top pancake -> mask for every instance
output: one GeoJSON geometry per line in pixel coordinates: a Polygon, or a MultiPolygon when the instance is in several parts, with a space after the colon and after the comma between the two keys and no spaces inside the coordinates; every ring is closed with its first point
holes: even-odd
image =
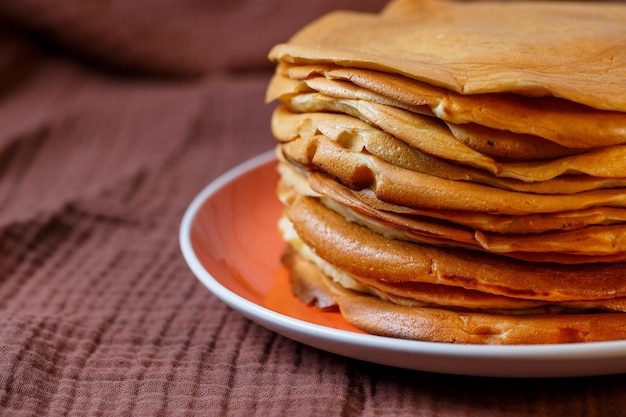
{"type": "Polygon", "coordinates": [[[599,109],[626,111],[623,69],[626,65],[623,41],[626,37],[626,6],[614,4],[571,2],[457,2],[440,0],[406,1],[395,2],[381,15],[346,12],[331,13],[304,28],[285,44],[276,45],[269,54],[271,59],[300,64],[313,63],[327,63],[400,74],[463,94],[511,92],[531,96],[555,96],[599,109]]]}

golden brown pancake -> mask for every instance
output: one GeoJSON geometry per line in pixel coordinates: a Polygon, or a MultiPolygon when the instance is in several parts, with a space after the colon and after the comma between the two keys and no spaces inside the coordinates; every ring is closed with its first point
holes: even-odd
{"type": "Polygon", "coordinates": [[[290,269],[290,279],[299,296],[308,303],[326,308],[337,306],[346,320],[366,332],[379,335],[407,339],[451,343],[474,344],[547,344],[617,340],[626,338],[626,314],[605,312],[565,314],[547,313],[522,315],[516,314],[497,314],[432,307],[407,306],[384,300],[378,297],[346,289],[333,282],[311,263],[292,253],[284,258],[290,269]]]}
{"type": "Polygon", "coordinates": [[[318,195],[322,194],[346,206],[375,212],[434,218],[457,224],[478,230],[503,234],[518,233],[538,233],[556,230],[576,230],[591,225],[606,225],[626,222],[626,209],[606,207],[600,207],[570,212],[562,212],[521,216],[494,215],[461,211],[443,210],[445,211],[412,209],[405,207],[383,202],[366,190],[355,191],[346,187],[324,174],[317,172],[307,174],[306,180],[312,191],[318,195]]]}
{"type": "Polygon", "coordinates": [[[626,32],[626,10],[619,4],[572,2],[462,2],[437,0],[415,2],[410,13],[391,13],[385,16],[353,12],[337,12],[326,15],[301,30],[286,43],[275,46],[270,53],[270,59],[301,64],[336,64],[343,67],[370,69],[402,75],[463,94],[498,93],[510,92],[533,96],[555,96],[600,109],[626,111],[626,94],[623,90],[623,69],[626,64],[626,57],[621,53],[626,32]]]}
{"type": "MultiPolygon", "coordinates": [[[[300,239],[291,237],[290,244],[283,253],[282,262],[291,267],[295,256],[311,263],[320,271],[324,271],[330,279],[346,288],[376,296],[394,303],[406,306],[429,307],[439,307],[514,315],[525,315],[543,313],[580,313],[594,311],[626,311],[626,298],[620,297],[609,299],[580,301],[564,301],[553,303],[547,301],[531,300],[490,294],[479,291],[444,285],[418,282],[387,282],[381,280],[350,276],[334,267],[314,254],[300,239]]],[[[311,303],[316,299],[322,285],[311,282],[305,286],[306,280],[299,280],[296,284],[299,288],[293,292],[307,304],[311,303]]],[[[326,300],[325,308],[333,304],[326,300]]]]}
{"type": "Polygon", "coordinates": [[[392,282],[420,282],[456,286],[488,293],[519,298],[556,302],[563,301],[607,299],[626,296],[626,281],[621,263],[569,265],[517,261],[500,256],[462,249],[439,247],[389,239],[366,228],[347,221],[341,216],[325,207],[314,198],[298,196],[287,210],[287,214],[299,237],[321,257],[331,264],[353,276],[392,282]]]}
{"type": "Polygon", "coordinates": [[[429,0],[395,0],[379,14],[337,12],[321,17],[269,52],[277,70],[268,87],[266,100],[281,102],[271,118],[280,178],[276,193],[286,209],[278,224],[287,247],[282,260],[290,270],[291,289],[303,302],[324,309],[338,308],[345,319],[368,333],[411,339],[455,343],[542,344],[626,339],[626,149],[626,58],[621,41],[626,37],[626,7],[604,3],[560,2],[512,2],[429,0]]]}
{"type": "MultiPolygon", "coordinates": [[[[535,98],[509,94],[484,94],[464,95],[389,73],[352,68],[339,68],[335,66],[317,66],[313,65],[287,66],[283,64],[278,67],[278,72],[271,82],[267,97],[268,101],[279,98],[283,99],[297,92],[303,93],[321,90],[325,94],[337,96],[349,96],[392,105],[426,115],[435,115],[445,121],[457,124],[473,123],[495,129],[537,136],[554,142],[553,148],[545,148],[554,152],[563,152],[556,144],[575,150],[623,143],[623,133],[624,115],[620,112],[594,109],[572,102],[552,97],[535,98]],[[334,85],[329,82],[323,83],[318,79],[322,76],[330,80],[342,81],[334,85]]],[[[566,155],[562,153],[554,156],[566,155]]]]}
{"type": "MultiPolygon", "coordinates": [[[[304,137],[302,146],[306,147],[307,138],[316,136],[316,140],[331,139],[340,146],[355,152],[368,152],[396,166],[451,180],[472,181],[512,191],[530,192],[540,194],[569,194],[596,189],[622,187],[626,186],[626,177],[610,178],[581,175],[565,175],[549,180],[534,182],[527,182],[509,178],[502,178],[481,170],[467,167],[425,154],[379,129],[357,118],[343,114],[319,112],[309,113],[293,113],[282,104],[274,111],[272,119],[272,131],[278,142],[290,142],[304,137]]],[[[598,155],[588,158],[596,165],[604,164],[606,155],[598,155]]],[[[540,166],[533,169],[541,171],[540,166]]],[[[550,165],[549,161],[544,166],[550,165]]]]}
{"type": "MultiPolygon", "coordinates": [[[[506,234],[481,231],[429,216],[404,215],[375,209],[359,200],[352,197],[348,189],[337,184],[331,189],[329,194],[322,192],[321,203],[350,221],[368,228],[390,239],[394,239],[440,246],[459,247],[501,254],[510,257],[538,262],[555,262],[569,264],[599,262],[617,262],[626,260],[626,246],[624,240],[626,225],[622,223],[609,226],[600,225],[583,227],[571,230],[540,233],[528,231],[524,233],[510,233],[506,234]]],[[[285,178],[281,183],[281,200],[288,204],[298,193],[288,189],[288,183],[293,180],[285,178]],[[289,197],[283,196],[290,193],[289,197]]],[[[299,194],[314,195],[308,192],[299,194]]],[[[292,177],[298,174],[290,173],[292,177]]]]}
{"type": "Polygon", "coordinates": [[[500,177],[507,177],[529,182],[544,181],[568,174],[583,174],[604,178],[621,178],[626,176],[626,165],[622,163],[626,156],[626,144],[599,148],[588,152],[551,160],[510,163],[500,162],[471,148],[457,140],[446,124],[440,123],[438,119],[410,112],[396,107],[358,99],[335,98],[317,93],[309,93],[294,96],[284,100],[291,110],[305,113],[322,111],[331,112],[342,112],[363,120],[423,152],[431,155],[485,170],[500,177]]]}
{"type": "Polygon", "coordinates": [[[373,191],[378,199],[383,201],[412,208],[442,210],[457,210],[501,214],[524,215],[542,213],[553,213],[580,210],[598,206],[626,207],[626,194],[620,189],[593,190],[575,194],[555,195],[546,195],[524,192],[517,192],[491,187],[478,183],[450,180],[398,167],[372,155],[353,152],[321,137],[314,136],[282,144],[281,148],[287,159],[295,163],[322,171],[335,178],[348,187],[358,190],[367,188],[373,191]]]}
{"type": "Polygon", "coordinates": [[[498,130],[472,123],[458,124],[445,122],[456,140],[481,153],[503,162],[520,162],[550,160],[583,153],[583,149],[568,148],[546,140],[537,136],[526,134],[518,134],[505,130],[498,130]]]}
{"type": "Polygon", "coordinates": [[[591,226],[571,231],[561,231],[542,233],[504,234],[471,230],[454,224],[427,217],[405,216],[392,213],[379,211],[360,205],[354,209],[346,207],[330,199],[322,198],[323,204],[352,222],[362,225],[388,238],[442,246],[459,247],[484,251],[536,262],[556,262],[566,264],[572,264],[604,262],[620,262],[626,260],[626,249],[624,244],[625,224],[620,224],[612,227],[606,226],[591,226]]]}

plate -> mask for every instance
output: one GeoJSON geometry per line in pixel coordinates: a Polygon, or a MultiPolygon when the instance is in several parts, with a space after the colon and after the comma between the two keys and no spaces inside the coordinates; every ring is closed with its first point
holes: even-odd
{"type": "Polygon", "coordinates": [[[259,325],[298,342],[339,355],[380,364],[414,370],[461,375],[499,377],[563,377],[614,374],[626,372],[626,341],[548,345],[497,346],[451,344],[405,340],[365,334],[344,321],[339,313],[324,312],[303,305],[290,293],[288,285],[288,272],[279,261],[284,245],[278,233],[276,224],[282,208],[275,195],[275,188],[278,177],[273,151],[268,151],[237,166],[220,176],[199,193],[187,209],[181,223],[179,239],[183,256],[195,276],[219,299],[259,325]]]}

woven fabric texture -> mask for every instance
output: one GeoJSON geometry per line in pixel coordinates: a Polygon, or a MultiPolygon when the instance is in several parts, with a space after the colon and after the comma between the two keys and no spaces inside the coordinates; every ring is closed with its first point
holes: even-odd
{"type": "Polygon", "coordinates": [[[617,416],[626,411],[626,378],[622,376],[550,380],[501,380],[430,374],[386,367],[344,358],[291,341],[256,325],[222,303],[198,282],[183,260],[178,245],[178,225],[191,199],[210,181],[229,168],[273,146],[269,123],[272,106],[264,104],[264,94],[272,69],[265,57],[269,47],[325,11],[335,8],[379,11],[384,1],[314,0],[307,2],[271,1],[136,1],[24,0],[0,3],[0,207],[0,416],[386,416],[617,416]]]}

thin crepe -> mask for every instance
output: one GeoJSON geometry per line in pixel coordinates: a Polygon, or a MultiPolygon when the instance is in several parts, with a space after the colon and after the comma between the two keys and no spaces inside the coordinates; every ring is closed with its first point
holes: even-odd
{"type": "Polygon", "coordinates": [[[282,144],[281,149],[287,158],[294,163],[324,172],[338,179],[343,184],[355,190],[369,189],[382,201],[411,208],[442,210],[457,210],[497,214],[526,215],[530,214],[567,212],[602,206],[626,208],[626,195],[621,188],[586,191],[577,194],[549,195],[510,191],[477,183],[451,180],[401,168],[369,154],[355,152],[344,148],[322,136],[313,136],[282,144]]]}
{"type": "Polygon", "coordinates": [[[617,4],[570,2],[459,2],[440,0],[406,2],[410,7],[399,6],[382,15],[348,12],[331,13],[302,29],[286,43],[275,46],[270,53],[270,59],[302,64],[324,63],[396,73],[465,94],[514,92],[534,96],[556,96],[599,109],[626,111],[626,93],[623,88],[623,69],[626,65],[623,42],[626,37],[626,8],[617,4]]]}
{"type": "Polygon", "coordinates": [[[501,256],[460,249],[440,248],[432,246],[388,239],[366,228],[347,221],[340,215],[326,208],[314,198],[298,196],[288,208],[286,213],[299,237],[319,256],[331,264],[353,276],[390,282],[420,282],[447,285],[498,295],[534,300],[541,300],[553,302],[578,300],[582,301],[606,299],[626,296],[626,278],[623,273],[623,266],[619,263],[572,265],[562,265],[550,263],[532,263],[508,259],[501,256]]]}
{"type": "Polygon", "coordinates": [[[542,344],[588,342],[626,339],[626,317],[623,313],[599,312],[564,314],[547,313],[533,314],[499,314],[426,306],[410,306],[394,303],[376,296],[347,289],[329,279],[312,263],[292,252],[283,258],[290,271],[290,281],[295,293],[303,302],[325,308],[338,307],[344,318],[358,328],[372,334],[407,339],[447,343],[480,344],[542,344]]]}
{"type": "Polygon", "coordinates": [[[398,75],[358,68],[344,68],[326,65],[309,65],[296,66],[280,63],[267,93],[267,100],[277,99],[295,92],[320,91],[336,94],[349,92],[383,104],[391,104],[427,115],[435,115],[445,121],[458,124],[473,123],[495,129],[538,136],[569,148],[580,149],[623,143],[625,116],[620,112],[599,110],[565,100],[552,97],[539,98],[522,96],[508,93],[464,95],[398,75]],[[335,87],[328,81],[335,81],[335,87]],[[320,78],[327,78],[326,83],[320,78]]]}
{"type": "MultiPolygon", "coordinates": [[[[596,189],[626,187],[626,177],[611,178],[569,174],[542,181],[528,182],[515,179],[499,177],[483,170],[460,165],[456,163],[429,155],[390,134],[355,117],[339,113],[319,112],[293,113],[285,105],[281,105],[273,112],[271,128],[275,138],[282,143],[297,141],[300,137],[305,141],[313,136],[328,138],[344,148],[357,152],[368,152],[396,166],[446,179],[476,182],[508,190],[541,194],[569,194],[596,189]]],[[[622,170],[625,164],[619,164],[619,155],[623,150],[604,149],[597,152],[575,157],[574,164],[578,162],[584,165],[585,159],[600,170],[604,170],[612,165],[606,161],[611,161],[622,170]]],[[[555,161],[546,161],[540,164],[519,164],[519,172],[529,169],[541,173],[552,168],[558,171],[569,171],[568,158],[555,161]]],[[[446,145],[445,136],[440,146],[447,152],[453,152],[456,148],[446,145]]],[[[422,136],[422,140],[438,136],[436,131],[422,136]]],[[[457,143],[448,137],[451,144],[457,143]]],[[[433,141],[428,141],[429,145],[434,146],[433,141]]]]}

